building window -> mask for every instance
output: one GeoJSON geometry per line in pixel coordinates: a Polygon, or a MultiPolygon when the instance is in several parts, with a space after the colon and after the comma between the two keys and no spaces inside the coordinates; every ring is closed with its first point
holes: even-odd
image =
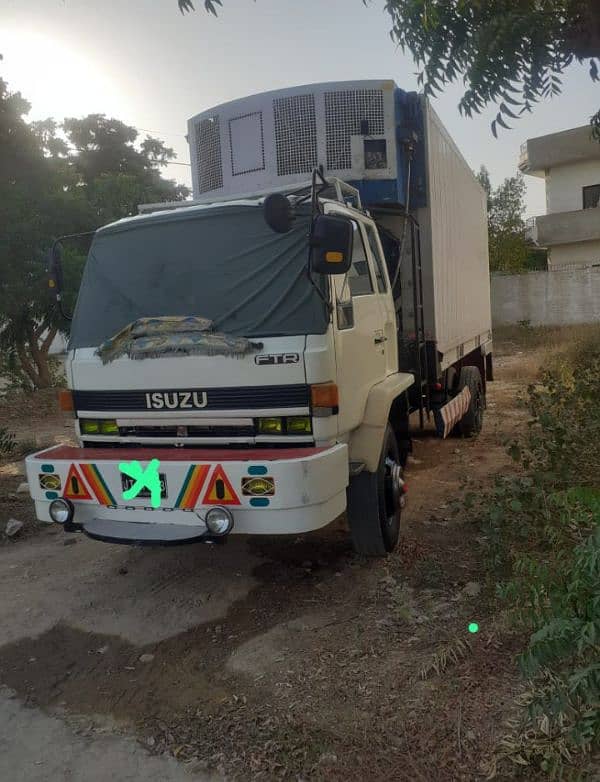
{"type": "Polygon", "coordinates": [[[583,208],[586,209],[591,208],[595,208],[600,206],[600,184],[596,185],[588,186],[583,188],[583,208]]]}

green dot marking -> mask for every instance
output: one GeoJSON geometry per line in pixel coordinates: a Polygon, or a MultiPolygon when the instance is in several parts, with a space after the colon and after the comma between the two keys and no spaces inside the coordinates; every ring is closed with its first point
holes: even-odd
{"type": "Polygon", "coordinates": [[[470,633],[477,633],[479,630],[479,625],[475,622],[473,622],[469,624],[468,629],[470,633]]]}

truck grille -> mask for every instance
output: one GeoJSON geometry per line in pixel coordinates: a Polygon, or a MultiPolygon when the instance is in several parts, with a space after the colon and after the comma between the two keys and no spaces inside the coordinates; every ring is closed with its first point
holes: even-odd
{"type": "MultiPolygon", "coordinates": [[[[193,393],[206,394],[206,405],[202,410],[252,410],[272,408],[308,408],[310,404],[310,390],[308,385],[290,385],[201,389],[184,389],[193,393]]],[[[181,389],[148,389],[150,390],[73,391],[75,410],[80,411],[146,411],[150,414],[155,411],[148,408],[146,393],[178,394],[181,389]]]]}
{"type": "Polygon", "coordinates": [[[255,436],[255,426],[190,426],[180,427],[172,425],[164,426],[129,426],[119,427],[119,436],[124,437],[150,438],[209,437],[234,438],[255,436]],[[186,431],[182,434],[181,429],[186,431]]]}

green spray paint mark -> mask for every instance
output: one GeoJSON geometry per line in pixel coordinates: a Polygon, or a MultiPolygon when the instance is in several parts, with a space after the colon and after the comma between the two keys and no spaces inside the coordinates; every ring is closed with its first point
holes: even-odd
{"type": "Polygon", "coordinates": [[[145,470],[138,461],[134,461],[127,463],[120,463],[119,466],[120,471],[134,480],[134,484],[128,489],[122,492],[124,500],[129,500],[138,496],[144,489],[148,489],[150,493],[150,503],[153,508],[160,507],[161,489],[160,478],[158,472],[160,465],[159,459],[152,459],[145,470]]]}
{"type": "Polygon", "coordinates": [[[475,622],[473,622],[469,624],[468,629],[470,633],[474,634],[478,632],[479,630],[479,625],[475,622]]]}

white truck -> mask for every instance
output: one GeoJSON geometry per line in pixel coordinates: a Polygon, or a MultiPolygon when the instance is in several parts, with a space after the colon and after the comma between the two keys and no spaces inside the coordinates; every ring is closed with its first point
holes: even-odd
{"type": "MultiPolygon", "coordinates": [[[[411,446],[410,421],[432,419],[439,436],[480,431],[492,367],[486,207],[485,194],[426,99],[383,80],[311,85],[251,96],[202,112],[188,122],[195,200],[183,203],[142,206],[139,214],[99,229],[93,237],[73,318],[66,367],[69,388],[61,400],[75,415],[78,446],[55,446],[26,458],[27,477],[38,518],[104,541],[160,545],[199,541],[224,541],[229,534],[297,534],[324,527],[346,511],[354,548],[364,555],[385,555],[396,547],[404,498],[403,468],[411,446]]],[[[60,244],[53,247],[50,283],[61,295],[60,244]]]]}

